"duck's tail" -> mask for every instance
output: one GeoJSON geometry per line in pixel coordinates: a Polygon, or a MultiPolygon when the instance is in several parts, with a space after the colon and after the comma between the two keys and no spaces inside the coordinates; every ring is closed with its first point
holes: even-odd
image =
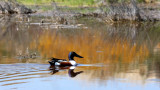
{"type": "Polygon", "coordinates": [[[56,62],[60,63],[61,62],[68,61],[64,59],[52,58],[54,57],[50,58],[51,60],[52,61],[48,61],[50,65],[55,65],[56,62]]]}
{"type": "Polygon", "coordinates": [[[47,62],[51,65],[55,65],[55,62],[53,61],[49,61],[47,62]]]}

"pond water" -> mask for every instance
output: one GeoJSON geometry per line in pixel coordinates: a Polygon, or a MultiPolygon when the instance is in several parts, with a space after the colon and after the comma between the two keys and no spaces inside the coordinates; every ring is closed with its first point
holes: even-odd
{"type": "Polygon", "coordinates": [[[160,22],[140,22],[142,23],[130,22],[106,23],[101,21],[100,19],[86,18],[74,19],[68,20],[68,25],[55,21],[55,18],[45,17],[27,16],[1,16],[0,23],[0,90],[33,90],[37,89],[42,90],[46,89],[49,90],[57,89],[60,90],[67,89],[76,90],[74,89],[83,90],[122,90],[126,89],[135,90],[159,90],[160,88],[160,22]],[[68,54],[70,51],[74,51],[85,58],[75,58],[76,62],[80,64],[76,67],[51,67],[48,63],[50,57],[60,58],[64,59],[68,59],[68,54]],[[43,23],[39,23],[44,19],[43,23]]]}

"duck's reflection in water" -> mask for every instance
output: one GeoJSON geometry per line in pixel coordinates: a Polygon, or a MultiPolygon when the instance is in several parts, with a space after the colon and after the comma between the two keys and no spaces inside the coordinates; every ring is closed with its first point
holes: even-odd
{"type": "Polygon", "coordinates": [[[75,77],[79,74],[83,73],[83,71],[74,72],[74,71],[76,67],[77,66],[68,66],[64,67],[56,66],[50,66],[49,68],[51,72],[52,75],[58,72],[63,70],[67,70],[68,68],[68,75],[73,78],[74,77],[75,77]]]}

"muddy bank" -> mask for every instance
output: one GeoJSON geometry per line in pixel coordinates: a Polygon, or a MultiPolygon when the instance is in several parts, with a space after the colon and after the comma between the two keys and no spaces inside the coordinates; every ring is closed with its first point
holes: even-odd
{"type": "MultiPolygon", "coordinates": [[[[159,21],[160,19],[160,11],[159,9],[160,7],[155,8],[153,7],[149,7],[149,5],[146,9],[146,6],[142,6],[141,4],[138,4],[133,0],[133,2],[131,2],[130,4],[124,3],[122,3],[114,5],[115,4],[113,4],[106,7],[109,9],[108,13],[107,11],[105,15],[105,19],[107,22],[114,21],[126,20],[135,21],[159,21]]],[[[157,5],[158,7],[158,4],[157,5]]]]}
{"type": "MultiPolygon", "coordinates": [[[[61,24],[65,24],[68,25],[70,20],[71,19],[75,18],[88,17],[92,17],[100,19],[102,21],[106,22],[125,21],[160,21],[160,6],[159,4],[155,4],[151,6],[147,5],[140,5],[135,2],[134,1],[130,3],[123,3],[113,4],[109,4],[97,7],[93,7],[94,10],[90,11],[87,9],[91,7],[82,7],[80,8],[89,12],[78,11],[78,8],[74,10],[71,10],[72,7],[61,7],[59,6],[55,3],[51,3],[50,7],[52,7],[52,8],[46,11],[43,11],[39,9],[37,12],[26,7],[26,6],[15,3],[7,2],[0,2],[0,9],[1,13],[6,14],[13,14],[17,13],[22,14],[29,14],[32,16],[38,16],[51,17],[55,20],[61,24]]],[[[43,19],[42,19],[40,23],[43,23],[47,20],[43,19]]],[[[36,5],[35,7],[37,7],[36,5]]]]}
{"type": "MultiPolygon", "coordinates": [[[[59,9],[49,10],[45,12],[38,12],[31,15],[34,16],[47,16],[56,17],[60,18],[65,19],[76,17],[76,18],[87,17],[91,17],[98,18],[105,22],[126,21],[124,20],[131,21],[160,21],[160,5],[158,4],[149,4],[151,5],[145,4],[138,4],[135,2],[131,2],[133,3],[127,3],[109,4],[98,7],[93,7],[94,10],[90,11],[89,10],[90,7],[81,7],[80,6],[80,10],[82,9],[87,11],[89,12],[78,11],[79,10],[78,8],[77,11],[70,10],[70,7],[60,7],[56,6],[59,9]],[[65,9],[69,8],[68,9],[68,10],[65,9]]],[[[57,4],[54,4],[54,6],[52,5],[54,8],[55,6],[57,4]]]]}

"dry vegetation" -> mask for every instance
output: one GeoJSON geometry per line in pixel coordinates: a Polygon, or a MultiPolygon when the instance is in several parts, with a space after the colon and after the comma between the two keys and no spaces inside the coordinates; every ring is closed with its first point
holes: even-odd
{"type": "Polygon", "coordinates": [[[130,4],[124,2],[116,4],[111,4],[106,7],[107,8],[108,8],[110,9],[106,11],[105,21],[109,22],[125,20],[136,21],[153,21],[160,20],[159,16],[160,14],[160,13],[157,12],[159,11],[154,10],[156,11],[152,11],[148,9],[149,10],[145,10],[142,6],[139,6],[137,2],[135,1],[137,0],[131,0],[130,4]]]}

